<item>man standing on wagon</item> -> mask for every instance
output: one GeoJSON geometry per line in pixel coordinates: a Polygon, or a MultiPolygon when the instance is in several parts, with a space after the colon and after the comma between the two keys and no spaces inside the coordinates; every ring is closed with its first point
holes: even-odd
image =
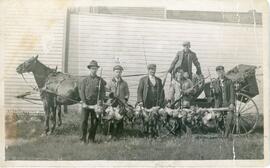
{"type": "Polygon", "coordinates": [[[189,78],[192,79],[192,63],[194,64],[197,70],[196,74],[199,75],[201,75],[201,69],[200,64],[197,57],[195,52],[191,51],[190,48],[191,46],[189,41],[184,41],[182,45],[183,46],[183,50],[182,51],[178,51],[176,56],[172,62],[168,72],[171,73],[172,77],[175,78],[175,73],[181,69],[185,72],[188,72],[189,78]]]}
{"type": "Polygon", "coordinates": [[[94,142],[97,128],[98,121],[96,112],[94,109],[90,109],[89,110],[88,105],[97,105],[101,106],[103,102],[105,95],[105,87],[106,83],[101,77],[97,76],[97,71],[99,67],[98,62],[94,60],[93,59],[87,67],[90,71],[90,75],[81,81],[80,85],[79,90],[80,97],[83,104],[82,105],[82,126],[81,124],[82,134],[81,141],[82,141],[87,144],[87,138],[86,140],[87,133],[87,129],[89,134],[88,137],[88,142],[89,140],[93,142],[94,142]],[[91,120],[90,126],[88,129],[88,120],[90,114],[91,120]]]}
{"type": "Polygon", "coordinates": [[[223,66],[218,66],[217,65],[216,70],[218,77],[218,79],[217,80],[213,82],[213,90],[214,94],[215,106],[216,108],[223,107],[229,107],[229,111],[227,112],[227,116],[225,126],[225,137],[228,137],[230,133],[231,129],[231,125],[233,120],[233,114],[235,106],[235,97],[234,86],[232,80],[231,80],[225,76],[225,71],[223,66]]]}

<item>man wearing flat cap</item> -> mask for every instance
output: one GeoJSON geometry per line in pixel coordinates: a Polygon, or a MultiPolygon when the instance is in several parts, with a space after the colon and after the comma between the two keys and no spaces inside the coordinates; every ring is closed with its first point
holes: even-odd
{"type": "MultiPolygon", "coordinates": [[[[121,65],[117,65],[113,67],[114,76],[110,82],[108,82],[107,89],[108,92],[110,92],[110,96],[115,97],[119,99],[124,103],[127,103],[130,95],[129,89],[128,85],[126,81],[122,79],[122,73],[124,69],[123,68],[121,65]]],[[[111,131],[111,133],[115,132],[117,137],[118,136],[122,133],[124,127],[124,123],[122,118],[119,122],[115,123],[116,125],[116,131],[117,132],[113,131],[115,128],[112,124],[110,129],[111,131]]]]}
{"type": "Polygon", "coordinates": [[[113,93],[114,96],[120,99],[124,103],[128,101],[129,97],[130,94],[128,85],[126,81],[122,79],[123,66],[117,65],[113,67],[114,76],[110,82],[109,82],[107,86],[107,90],[112,93],[113,93]]]}
{"type": "Polygon", "coordinates": [[[188,72],[190,80],[191,78],[192,80],[192,63],[194,64],[197,70],[196,74],[199,75],[201,75],[201,69],[200,64],[197,57],[195,52],[191,51],[190,48],[191,46],[189,41],[184,41],[182,45],[183,46],[183,50],[177,52],[176,56],[172,62],[168,72],[171,73],[172,77],[175,78],[175,73],[181,69],[185,72],[188,72]]]}
{"type": "Polygon", "coordinates": [[[148,71],[148,75],[144,77],[141,78],[139,84],[137,91],[137,101],[138,105],[141,105],[146,108],[151,108],[155,106],[164,106],[164,90],[162,84],[162,80],[159,78],[155,76],[156,70],[156,64],[149,64],[147,67],[148,71]]]}
{"type": "Polygon", "coordinates": [[[225,76],[225,71],[223,66],[218,66],[217,65],[216,70],[218,77],[218,79],[213,82],[213,89],[215,105],[216,108],[223,107],[229,107],[230,110],[227,112],[227,116],[225,126],[225,137],[228,137],[231,129],[231,125],[233,118],[233,114],[235,106],[235,95],[233,81],[225,76]]]}
{"type": "Polygon", "coordinates": [[[106,83],[101,77],[97,76],[97,71],[99,67],[99,66],[97,62],[98,61],[92,60],[87,67],[90,71],[90,75],[82,80],[79,87],[79,92],[82,103],[82,123],[81,127],[82,131],[82,135],[81,140],[85,143],[90,140],[90,141],[94,142],[98,122],[97,119],[96,112],[94,109],[90,109],[89,110],[88,105],[102,105],[105,95],[105,87],[106,83]],[[90,126],[88,129],[88,122],[89,114],[91,119],[90,126]],[[86,139],[87,133],[88,131],[88,139],[86,139]]]}

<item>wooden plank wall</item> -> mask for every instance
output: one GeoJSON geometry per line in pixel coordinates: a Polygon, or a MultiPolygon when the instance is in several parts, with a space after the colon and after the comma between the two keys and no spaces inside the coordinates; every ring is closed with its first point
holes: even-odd
{"type": "MultiPolygon", "coordinates": [[[[4,44],[4,77],[4,87],[5,95],[4,102],[6,111],[12,111],[39,112],[43,111],[42,106],[29,103],[15,98],[17,94],[32,90],[23,80],[21,76],[16,73],[16,68],[19,64],[36,55],[39,54],[39,60],[53,69],[57,66],[61,71],[62,63],[63,41],[65,12],[52,8],[40,8],[24,5],[23,6],[6,8],[3,14],[4,24],[2,25],[4,30],[3,35],[5,43],[4,44]]],[[[26,74],[25,78],[31,85],[36,86],[34,79],[32,74],[26,74]]],[[[36,97],[38,97],[37,93],[36,97]]]]}
{"type": "MultiPolygon", "coordinates": [[[[192,44],[192,49],[197,53],[203,69],[203,73],[207,75],[208,67],[214,77],[214,67],[218,64],[224,64],[227,70],[239,63],[243,63],[255,65],[261,65],[262,61],[262,25],[258,25],[255,30],[252,25],[225,23],[219,23],[173,19],[166,19],[166,12],[164,8],[155,8],[151,9],[141,8],[111,8],[101,7],[95,8],[92,7],[83,9],[86,15],[72,14],[70,18],[70,26],[68,45],[68,54],[67,71],[73,74],[80,75],[87,75],[88,71],[85,67],[92,58],[98,60],[103,68],[103,75],[106,80],[109,80],[112,74],[112,68],[118,60],[125,68],[124,75],[126,75],[146,72],[146,63],[157,63],[159,72],[167,70],[170,63],[178,50],[181,49],[181,42],[184,40],[190,40],[192,44]],[[106,13],[104,14],[89,15],[91,13],[106,13]]],[[[15,71],[17,65],[34,56],[39,53],[39,60],[50,67],[58,66],[61,70],[63,61],[62,57],[65,46],[64,40],[65,28],[65,19],[66,9],[52,8],[39,8],[34,6],[21,4],[23,5],[4,8],[1,12],[1,32],[3,48],[1,52],[4,56],[4,102],[6,110],[11,111],[25,111],[30,112],[43,111],[41,106],[28,103],[15,98],[16,95],[31,89],[15,71]]],[[[136,93],[139,77],[125,78],[129,84],[131,92],[131,102],[134,103],[136,98],[136,93]]],[[[32,86],[35,83],[31,74],[26,74],[26,79],[32,86]]],[[[260,103],[262,99],[262,94],[255,98],[260,103]]],[[[157,75],[163,78],[164,74],[158,73],[157,75]]]]}
{"type": "MultiPolygon", "coordinates": [[[[88,70],[85,66],[93,59],[97,60],[103,69],[103,76],[107,81],[111,79],[113,66],[117,64],[118,59],[123,66],[125,70],[123,75],[146,73],[146,63],[157,63],[157,71],[166,71],[178,50],[180,50],[182,41],[187,40],[191,41],[191,49],[197,53],[202,69],[204,75],[208,76],[208,68],[214,78],[216,65],[224,65],[227,70],[239,64],[247,64],[259,66],[262,65],[262,27],[258,26],[254,29],[253,25],[241,24],[192,21],[184,20],[155,19],[132,17],[126,17],[97,14],[72,14],[70,25],[70,38],[69,61],[68,72],[77,75],[88,75],[88,70]]],[[[136,100],[136,91],[140,77],[131,77],[125,78],[129,85],[131,93],[130,101],[133,105],[136,100]]],[[[259,106],[261,107],[262,98],[262,94],[255,98],[259,106]]],[[[163,79],[164,74],[159,73],[156,75],[163,79]]],[[[166,90],[169,84],[167,81],[166,90]]]]}

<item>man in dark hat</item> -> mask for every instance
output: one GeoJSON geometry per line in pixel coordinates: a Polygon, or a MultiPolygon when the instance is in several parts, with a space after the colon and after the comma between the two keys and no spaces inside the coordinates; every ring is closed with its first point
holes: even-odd
{"type": "Polygon", "coordinates": [[[128,85],[126,81],[122,79],[122,77],[123,67],[121,65],[117,65],[113,67],[114,76],[110,82],[108,83],[107,88],[109,92],[113,93],[114,96],[120,99],[124,103],[128,101],[129,97],[130,94],[128,85]]]}
{"type": "Polygon", "coordinates": [[[199,75],[201,75],[201,69],[200,64],[197,57],[195,52],[191,51],[190,48],[191,46],[189,41],[184,41],[182,45],[183,46],[183,50],[182,51],[178,51],[176,56],[172,62],[170,67],[168,71],[170,73],[171,73],[173,78],[175,77],[175,73],[181,69],[185,72],[188,72],[190,80],[191,78],[192,80],[192,63],[194,64],[197,70],[196,74],[199,75]]]}
{"type": "Polygon", "coordinates": [[[96,111],[94,109],[90,109],[89,110],[88,105],[102,105],[104,97],[105,97],[105,87],[106,83],[101,77],[97,76],[97,71],[99,67],[98,62],[94,60],[93,59],[87,67],[90,71],[90,75],[81,81],[80,85],[79,90],[80,97],[83,104],[82,105],[82,126],[81,124],[82,131],[82,135],[81,140],[85,143],[90,140],[90,141],[94,142],[98,122],[97,119],[96,111]],[[91,117],[91,121],[89,129],[88,128],[88,122],[89,114],[91,117]],[[86,140],[87,132],[87,128],[89,134],[87,139],[86,140]]]}
{"type": "Polygon", "coordinates": [[[140,106],[141,105],[146,108],[150,108],[156,106],[163,106],[164,104],[164,92],[161,79],[155,76],[156,70],[156,64],[150,64],[147,66],[148,70],[148,75],[144,77],[141,78],[139,84],[137,91],[137,102],[140,106]]]}
{"type": "Polygon", "coordinates": [[[215,106],[216,108],[223,107],[229,107],[230,110],[227,112],[227,116],[225,126],[225,137],[228,137],[231,129],[231,125],[233,118],[233,114],[235,106],[235,97],[234,86],[232,80],[231,80],[225,76],[225,71],[223,66],[218,66],[217,65],[216,70],[218,77],[218,79],[213,82],[213,90],[214,94],[215,106]]]}

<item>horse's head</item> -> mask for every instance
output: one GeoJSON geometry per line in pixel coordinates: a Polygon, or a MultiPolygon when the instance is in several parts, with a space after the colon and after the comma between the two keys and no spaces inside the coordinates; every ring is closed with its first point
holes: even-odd
{"type": "Polygon", "coordinates": [[[21,74],[25,73],[32,72],[38,60],[38,55],[36,56],[31,58],[20,64],[16,69],[17,73],[21,74]]]}

